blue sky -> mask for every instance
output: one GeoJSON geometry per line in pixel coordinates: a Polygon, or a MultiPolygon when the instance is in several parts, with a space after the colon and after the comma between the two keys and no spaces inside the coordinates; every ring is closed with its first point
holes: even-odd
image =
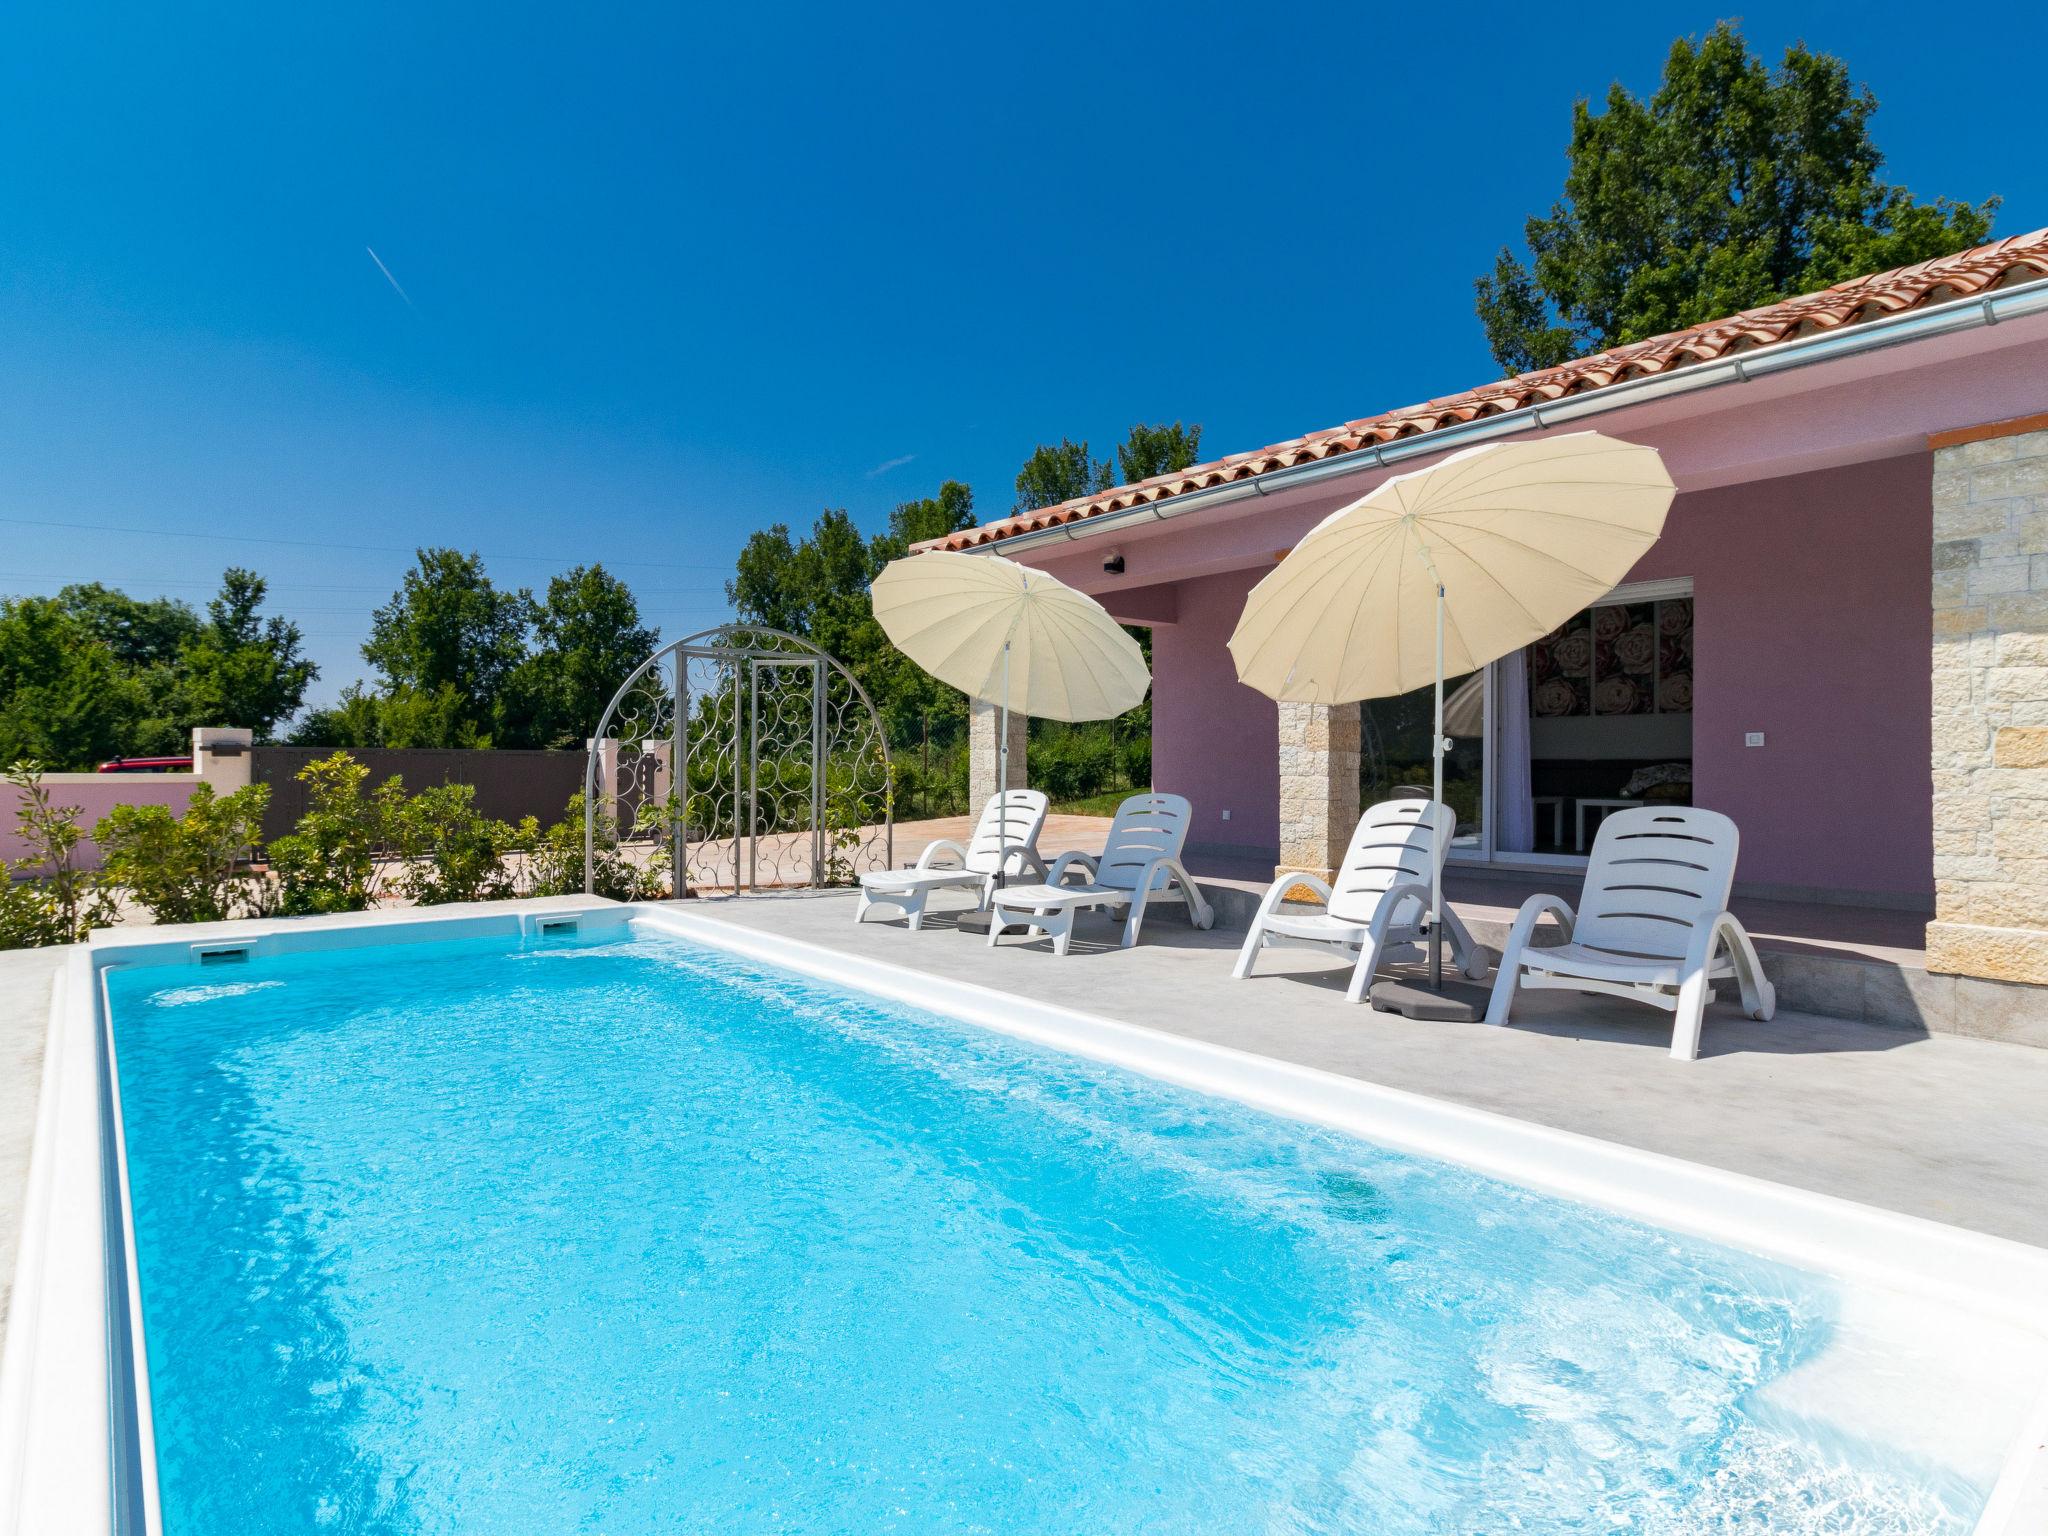
{"type": "MultiPolygon", "coordinates": [[[[573,560],[602,560],[633,582],[649,618],[673,636],[723,615],[722,581],[749,530],[843,504],[868,526],[949,476],[970,481],[985,514],[1008,509],[1016,467],[1038,440],[1086,436],[1102,456],[1137,419],[1201,421],[1205,450],[1232,452],[1492,377],[1472,307],[1470,280],[1559,189],[1571,100],[1619,80],[1647,91],[1673,36],[1707,28],[1719,12],[1680,6],[1495,8],[1483,27],[1455,8],[1103,7],[444,7],[415,3],[326,7],[15,7],[0,60],[0,592],[49,591],[72,579],[203,600],[227,562],[256,566],[307,632],[326,700],[358,674],[365,624],[420,542],[482,550],[499,581],[535,585],[573,560]]],[[[2048,164],[2038,152],[2039,23],[1933,25],[1904,6],[1746,8],[1746,32],[1771,57],[1796,37],[1845,56],[1883,103],[1875,125],[1892,177],[1924,195],[2006,196],[1999,234],[2048,225],[2048,164]]]]}

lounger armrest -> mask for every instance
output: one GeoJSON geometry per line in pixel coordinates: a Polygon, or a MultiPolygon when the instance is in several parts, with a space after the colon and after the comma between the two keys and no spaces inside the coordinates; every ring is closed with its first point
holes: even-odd
{"type": "Polygon", "coordinates": [[[1192,877],[1178,858],[1171,855],[1158,855],[1144,864],[1129,889],[1135,902],[1141,894],[1147,898],[1169,889],[1176,883],[1180,886],[1195,927],[1206,930],[1214,924],[1214,912],[1192,877]]]}
{"type": "Polygon", "coordinates": [[[1382,894],[1374,915],[1382,933],[1391,924],[1394,916],[1404,901],[1412,900],[1417,903],[1421,917],[1425,918],[1429,915],[1431,903],[1431,889],[1429,885],[1413,882],[1404,882],[1390,887],[1382,894]]]}
{"type": "Polygon", "coordinates": [[[1681,975],[1689,975],[1705,970],[1712,965],[1716,953],[1725,937],[1732,952],[1745,932],[1739,920],[1731,912],[1723,911],[1710,921],[1699,925],[1690,937],[1681,975]]]}
{"type": "Polygon", "coordinates": [[[1063,884],[1069,871],[1075,869],[1084,870],[1086,877],[1085,883],[1093,883],[1097,875],[1097,865],[1094,857],[1078,851],[1069,851],[1058,856],[1051,866],[1044,883],[1057,887],[1063,884]]]}
{"type": "Polygon", "coordinates": [[[1254,927],[1260,927],[1274,914],[1291,891],[1306,886],[1326,908],[1332,896],[1331,884],[1317,876],[1306,872],[1285,874],[1277,877],[1262,898],[1254,920],[1254,927]]]}
{"type": "Polygon", "coordinates": [[[1565,941],[1569,942],[1575,930],[1576,914],[1570,905],[1560,897],[1539,893],[1528,898],[1517,912],[1503,954],[1515,955],[1528,946],[1538,922],[1547,914],[1557,917],[1563,929],[1565,941]]]}
{"type": "Polygon", "coordinates": [[[1028,872],[1035,875],[1041,883],[1058,883],[1050,879],[1046,865],[1035,846],[1015,845],[1004,850],[1003,861],[1005,878],[1012,878],[1028,872]]]}
{"type": "Polygon", "coordinates": [[[967,868],[968,853],[960,844],[948,839],[936,839],[923,849],[914,868],[920,871],[954,867],[950,864],[941,866],[937,861],[941,855],[950,854],[957,862],[957,867],[967,868]]]}

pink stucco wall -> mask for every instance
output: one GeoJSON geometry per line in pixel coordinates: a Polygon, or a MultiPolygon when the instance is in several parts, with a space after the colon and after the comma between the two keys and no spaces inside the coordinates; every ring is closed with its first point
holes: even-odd
{"type": "Polygon", "coordinates": [[[1153,628],[1153,780],[1159,790],[1186,795],[1193,802],[1195,819],[1188,843],[1198,849],[1242,848],[1263,855],[1278,852],[1277,706],[1262,694],[1237,682],[1227,644],[1251,587],[1263,571],[1244,570],[1179,583],[1177,622],[1153,628]]]}
{"type": "MultiPolygon", "coordinates": [[[[1931,895],[1930,695],[1931,457],[1923,453],[1679,495],[1660,541],[1630,578],[1691,577],[1696,591],[1695,795],[1700,804],[1731,814],[1743,832],[1739,879],[1746,885],[1869,893],[1904,899],[1931,895]],[[1760,750],[1742,745],[1750,730],[1766,734],[1760,750]]],[[[1271,702],[1236,681],[1226,643],[1250,587],[1269,564],[1178,583],[1178,622],[1154,628],[1154,781],[1160,789],[1189,795],[1199,817],[1190,843],[1278,851],[1276,712],[1271,702]]]]}
{"type": "MultiPolygon", "coordinates": [[[[89,841],[92,828],[117,804],[162,804],[182,815],[199,780],[191,775],[108,774],[94,777],[90,782],[45,781],[55,807],[79,807],[78,823],[87,835],[77,851],[77,862],[86,869],[99,867],[98,848],[89,841]]],[[[23,795],[11,785],[0,784],[0,861],[27,857],[29,849],[17,833],[17,816],[23,795]]]]}
{"type": "Polygon", "coordinates": [[[1631,577],[1691,576],[1695,586],[1695,799],[1734,818],[1743,832],[1738,878],[1745,884],[1932,897],[1931,718],[1931,455],[1924,453],[1686,494],[1676,502],[1662,539],[1631,577]],[[1763,731],[1765,747],[1745,748],[1745,732],[1763,731]]]}

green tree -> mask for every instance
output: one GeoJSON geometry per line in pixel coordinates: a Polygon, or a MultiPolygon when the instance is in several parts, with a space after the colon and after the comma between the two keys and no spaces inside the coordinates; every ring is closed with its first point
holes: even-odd
{"type": "Polygon", "coordinates": [[[1489,274],[1476,279],[1477,310],[1496,360],[1510,373],[1558,365],[1572,357],[1686,327],[1866,273],[1952,253],[1986,239],[1998,199],[1973,204],[1938,198],[1926,204],[1878,176],[1883,162],[1868,130],[1878,102],[1839,59],[1794,44],[1774,71],[1752,52],[1737,27],[1724,21],[1702,39],[1674,42],[1659,89],[1645,102],[1616,83],[1597,114],[1587,100],[1575,104],[1563,199],[1524,226],[1533,267],[1504,247],[1489,274]]]}
{"type": "Polygon", "coordinates": [[[536,649],[516,668],[508,682],[499,738],[503,743],[547,747],[579,746],[588,736],[619,687],[660,642],[657,629],[643,625],[638,605],[627,585],[598,565],[580,566],[552,580],[533,617],[536,649]]]}
{"type": "Polygon", "coordinates": [[[864,540],[845,510],[827,510],[805,538],[795,539],[782,523],[754,534],[743,549],[727,594],[741,620],[781,629],[813,642],[846,665],[875,703],[893,749],[915,748],[923,765],[961,733],[966,717],[964,695],[939,683],[894,648],[873,615],[868,586],[890,560],[903,557],[911,545],[973,526],[973,494],[966,484],[948,480],[934,496],[900,503],[891,514],[887,531],[864,540]]]}
{"type": "Polygon", "coordinates": [[[1063,438],[1058,445],[1037,445],[1017,476],[1014,511],[1023,513],[1092,495],[1116,483],[1109,461],[1091,459],[1088,443],[1063,438]]]}
{"type": "Polygon", "coordinates": [[[202,622],[188,603],[169,598],[142,600],[99,583],[71,584],[58,591],[57,603],[91,635],[106,646],[123,668],[175,667],[181,652],[199,637],[202,622]]]}
{"type": "Polygon", "coordinates": [[[300,710],[308,686],[318,675],[317,667],[303,656],[301,629],[283,617],[261,615],[268,584],[252,571],[232,567],[224,573],[221,593],[208,604],[208,620],[182,648],[178,660],[177,703],[181,726],[225,724],[251,727],[259,741],[268,741],[275,726],[300,710]]]}
{"type": "Polygon", "coordinates": [[[888,536],[890,552],[887,558],[897,558],[915,544],[940,538],[972,526],[974,522],[973,493],[969,486],[961,482],[949,480],[943,483],[935,496],[901,503],[891,512],[888,536]]]}
{"type": "Polygon", "coordinates": [[[1132,427],[1126,440],[1116,451],[1122,484],[1128,485],[1157,476],[1187,469],[1198,463],[1202,427],[1198,424],[1188,428],[1176,420],[1171,425],[1138,423],[1132,427]]]}
{"type": "Polygon", "coordinates": [[[0,763],[30,759],[56,770],[81,770],[130,749],[129,730],[146,703],[131,673],[125,672],[109,647],[68,610],[60,598],[26,597],[0,600],[0,763]]]}
{"type": "Polygon", "coordinates": [[[423,548],[390,602],[374,611],[370,638],[361,649],[365,659],[382,674],[384,698],[402,703],[403,729],[384,723],[383,734],[387,745],[442,746],[488,744],[505,684],[526,653],[526,637],[534,606],[529,591],[499,591],[484,572],[481,556],[444,548],[423,548]],[[394,739],[399,735],[415,738],[422,730],[436,739],[394,739]]]}

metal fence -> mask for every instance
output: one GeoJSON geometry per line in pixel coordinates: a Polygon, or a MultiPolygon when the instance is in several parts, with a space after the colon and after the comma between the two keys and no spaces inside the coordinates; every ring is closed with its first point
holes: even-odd
{"type": "MultiPolygon", "coordinates": [[[[518,749],[349,749],[349,755],[370,769],[370,788],[397,774],[410,792],[450,782],[474,785],[478,810],[484,815],[514,823],[530,813],[545,825],[563,819],[571,796],[583,788],[586,752],[518,749]]],[[[333,754],[333,749],[259,745],[252,749],[252,780],[271,789],[263,826],[265,841],[290,832],[307,808],[306,788],[295,776],[308,763],[333,754]]]]}

